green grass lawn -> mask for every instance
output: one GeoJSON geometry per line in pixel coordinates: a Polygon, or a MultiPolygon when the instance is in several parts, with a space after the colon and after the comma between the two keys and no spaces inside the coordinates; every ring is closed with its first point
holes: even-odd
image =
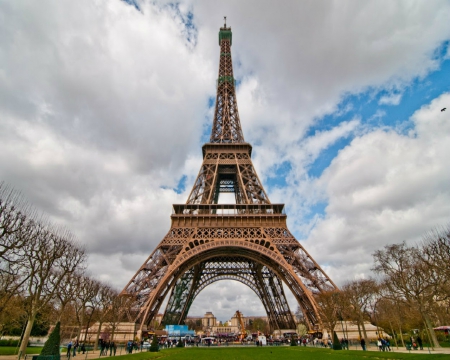
{"type": "Polygon", "coordinates": [[[428,359],[449,359],[449,354],[436,354],[430,355],[425,350],[422,352],[402,353],[370,351],[334,351],[329,349],[302,347],[283,347],[241,348],[215,348],[202,348],[168,349],[155,353],[145,352],[120,356],[120,360],[138,360],[155,359],[161,357],[168,360],[238,360],[251,360],[255,359],[262,360],[318,360],[322,359],[337,360],[348,360],[359,359],[363,360],[378,359],[409,359],[413,360],[428,359]]]}
{"type": "MultiPolygon", "coordinates": [[[[323,359],[334,360],[346,360],[395,359],[417,360],[426,359],[449,359],[449,354],[435,354],[429,355],[425,348],[423,351],[413,351],[410,353],[382,352],[376,351],[358,351],[350,350],[334,351],[330,349],[303,347],[286,347],[242,347],[232,347],[228,348],[224,347],[202,348],[180,348],[166,349],[157,353],[145,352],[140,352],[130,355],[115,356],[121,358],[117,360],[142,360],[162,358],[169,360],[249,360],[257,359],[260,360],[319,360],[323,359]]],[[[0,355],[13,355],[17,354],[17,347],[0,347],[0,355]]],[[[27,354],[39,354],[42,348],[38,347],[27,347],[27,354]]],[[[110,357],[102,357],[103,360],[110,357]]]]}
{"type": "MultiPolygon", "coordinates": [[[[4,346],[0,346],[0,356],[3,355],[16,355],[18,352],[19,347],[12,347],[4,346]]],[[[42,348],[43,347],[27,347],[26,352],[28,354],[38,354],[41,352],[42,348]]]]}

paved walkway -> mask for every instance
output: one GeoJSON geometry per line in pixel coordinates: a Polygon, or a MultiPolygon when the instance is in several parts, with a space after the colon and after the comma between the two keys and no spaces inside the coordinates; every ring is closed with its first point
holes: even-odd
{"type": "MultiPolygon", "coordinates": [[[[449,354],[450,356],[450,348],[445,348],[429,349],[425,347],[424,348],[423,350],[408,350],[407,351],[405,347],[399,347],[398,350],[395,346],[391,346],[391,351],[395,353],[402,353],[421,354],[425,353],[436,354],[449,354]]],[[[377,347],[373,346],[368,347],[368,351],[379,351],[377,347]]],[[[359,345],[356,350],[354,345],[349,349],[352,351],[359,350],[357,351],[362,351],[361,347],[359,345]]]]}

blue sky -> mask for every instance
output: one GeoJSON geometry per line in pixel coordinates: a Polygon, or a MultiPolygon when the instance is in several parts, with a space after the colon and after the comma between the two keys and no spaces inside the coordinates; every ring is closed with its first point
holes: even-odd
{"type": "MultiPolygon", "coordinates": [[[[169,230],[172,204],[186,201],[202,162],[201,145],[209,139],[213,117],[219,54],[217,35],[225,14],[233,32],[232,52],[240,117],[245,138],[253,147],[253,162],[272,202],[286,203],[289,229],[339,286],[351,279],[372,276],[372,252],[387,244],[401,241],[418,242],[427,231],[449,223],[450,201],[448,158],[450,151],[450,112],[439,110],[450,105],[450,21],[449,1],[375,1],[313,2],[229,1],[221,3],[205,1],[161,1],[81,0],[73,3],[47,1],[0,2],[0,116],[0,180],[18,189],[35,207],[57,225],[67,227],[90,251],[89,272],[121,290],[169,230]]],[[[262,314],[262,305],[248,287],[231,282],[219,282],[206,288],[193,304],[192,314],[200,315],[207,308],[225,321],[239,308],[247,315],[262,314]]]]}

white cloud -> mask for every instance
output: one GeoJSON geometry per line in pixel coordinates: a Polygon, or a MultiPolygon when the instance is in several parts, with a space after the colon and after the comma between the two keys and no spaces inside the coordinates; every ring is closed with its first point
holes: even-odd
{"type": "Polygon", "coordinates": [[[450,209],[450,192],[448,186],[450,182],[450,171],[447,165],[450,151],[450,119],[448,114],[440,112],[441,107],[450,102],[450,94],[446,93],[414,113],[411,119],[414,124],[414,131],[407,135],[399,134],[393,131],[375,131],[353,139],[351,144],[341,151],[329,167],[317,181],[317,185],[323,188],[328,201],[325,217],[318,222],[306,240],[305,245],[319,262],[329,264],[331,276],[341,282],[347,279],[368,274],[372,265],[372,253],[387,244],[404,241],[418,241],[429,229],[449,223],[450,209]],[[341,271],[350,265],[355,267],[351,273],[341,271]]]}
{"type": "Polygon", "coordinates": [[[381,105],[397,105],[400,103],[402,96],[402,94],[388,94],[390,95],[383,96],[380,98],[379,103],[381,105]]]}

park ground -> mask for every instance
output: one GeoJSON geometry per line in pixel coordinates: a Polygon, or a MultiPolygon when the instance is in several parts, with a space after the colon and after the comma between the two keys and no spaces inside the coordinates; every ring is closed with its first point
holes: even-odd
{"type": "MultiPolygon", "coordinates": [[[[429,353],[428,349],[413,351],[409,352],[405,350],[396,350],[389,352],[350,350],[334,351],[336,350],[310,347],[295,347],[283,346],[281,347],[253,347],[243,348],[239,347],[217,348],[180,348],[166,349],[156,353],[146,352],[140,352],[130,355],[117,355],[118,360],[142,360],[162,358],[169,360],[236,360],[240,359],[245,360],[255,359],[262,360],[296,360],[300,359],[305,360],[319,360],[323,359],[332,360],[345,360],[362,359],[366,360],[375,359],[409,359],[413,360],[428,359],[450,359],[450,348],[440,349],[429,353]]],[[[99,357],[99,351],[83,355],[79,354],[70,360],[83,360],[104,359],[105,356],[99,357]]],[[[0,360],[15,360],[18,356],[0,354],[0,360]]],[[[67,358],[64,354],[60,360],[66,360],[67,358]]],[[[27,355],[26,359],[31,360],[31,355],[27,355]]]]}

